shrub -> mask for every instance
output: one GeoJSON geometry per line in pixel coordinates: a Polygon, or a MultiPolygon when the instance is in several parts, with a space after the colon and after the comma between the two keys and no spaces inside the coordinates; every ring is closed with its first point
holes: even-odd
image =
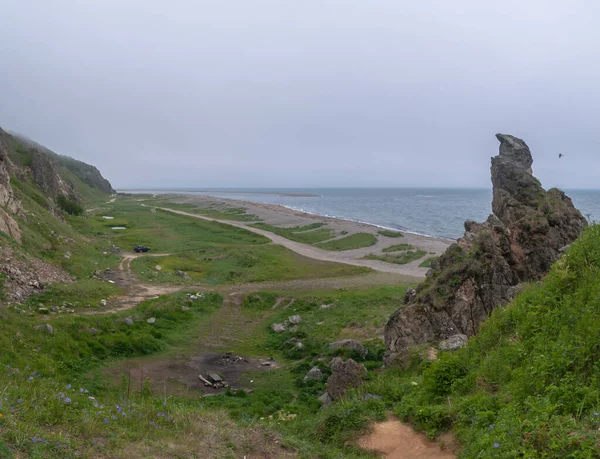
{"type": "Polygon", "coordinates": [[[59,195],[57,199],[57,203],[60,208],[64,211],[71,215],[76,215],[74,216],[83,215],[84,211],[83,207],[74,199],[63,195],[59,195]]]}

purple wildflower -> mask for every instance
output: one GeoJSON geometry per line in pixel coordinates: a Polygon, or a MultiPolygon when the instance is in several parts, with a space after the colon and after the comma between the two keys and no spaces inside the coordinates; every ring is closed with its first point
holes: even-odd
{"type": "Polygon", "coordinates": [[[24,400],[21,398],[17,400],[18,405],[19,404],[23,403],[24,400]]]}
{"type": "Polygon", "coordinates": [[[71,399],[67,397],[65,397],[64,400],[65,403],[71,403],[71,399]]]}
{"type": "Polygon", "coordinates": [[[499,448],[500,446],[500,444],[498,443],[494,443],[493,446],[495,448],[499,448]]]}
{"type": "Polygon", "coordinates": [[[490,429],[494,429],[495,428],[495,424],[491,424],[489,427],[490,429]]]}
{"type": "Polygon", "coordinates": [[[66,389],[71,389],[72,387],[71,383],[70,385],[69,383],[66,387],[66,389]]]}
{"type": "Polygon", "coordinates": [[[33,376],[30,376],[28,379],[28,381],[32,381],[34,379],[33,376]]]}
{"type": "Polygon", "coordinates": [[[109,423],[109,419],[107,418],[104,419],[104,424],[108,424],[109,423]]]}
{"type": "Polygon", "coordinates": [[[84,388],[80,388],[79,391],[81,393],[85,392],[84,391],[84,388]]]}

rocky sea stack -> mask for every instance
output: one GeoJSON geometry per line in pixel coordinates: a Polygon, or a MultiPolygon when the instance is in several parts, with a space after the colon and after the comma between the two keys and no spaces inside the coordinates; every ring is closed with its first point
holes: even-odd
{"type": "Polygon", "coordinates": [[[558,189],[544,190],[532,173],[533,159],[526,142],[510,135],[496,134],[500,144],[499,155],[492,158],[491,174],[493,187],[492,215],[483,223],[465,221],[465,234],[442,255],[432,268],[426,280],[415,290],[410,290],[405,299],[405,305],[392,314],[385,328],[386,360],[388,364],[405,364],[409,358],[409,348],[414,345],[446,340],[456,335],[475,336],[481,323],[489,316],[493,309],[512,300],[520,283],[539,279],[559,257],[562,249],[576,239],[586,226],[586,220],[574,206],[570,198],[558,189]]]}

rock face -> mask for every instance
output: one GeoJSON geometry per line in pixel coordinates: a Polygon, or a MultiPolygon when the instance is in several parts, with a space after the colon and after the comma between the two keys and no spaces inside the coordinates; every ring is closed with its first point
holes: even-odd
{"type": "Polygon", "coordinates": [[[363,384],[363,379],[367,373],[366,367],[362,364],[360,364],[351,359],[344,362],[341,358],[335,357],[331,362],[332,375],[327,380],[327,393],[331,400],[336,400],[343,396],[352,388],[356,388],[363,384]]]}
{"type": "Polygon", "coordinates": [[[368,350],[361,344],[357,341],[352,339],[346,339],[335,342],[328,344],[329,350],[345,349],[356,352],[362,357],[364,357],[368,354],[368,350]]]}
{"type": "Polygon", "coordinates": [[[58,173],[58,161],[53,157],[36,149],[31,149],[31,173],[34,181],[51,199],[55,200],[61,195],[74,198],[76,194],[71,185],[64,181],[58,173]]]}
{"type": "Polygon", "coordinates": [[[533,158],[528,147],[523,140],[509,135],[497,134],[500,145],[500,154],[492,158],[491,172],[493,188],[492,215],[483,223],[465,222],[465,235],[449,248],[432,269],[429,276],[417,289],[406,296],[404,305],[391,316],[385,328],[386,360],[388,364],[402,364],[408,361],[408,348],[413,345],[446,339],[459,334],[471,336],[476,334],[480,325],[496,307],[512,300],[520,283],[538,279],[545,274],[560,255],[561,248],[573,242],[586,226],[586,220],[563,192],[557,189],[544,190],[532,173],[533,158]]]}
{"type": "Polygon", "coordinates": [[[21,205],[15,197],[10,184],[10,178],[9,174],[10,162],[7,151],[7,146],[4,140],[4,133],[0,128],[0,231],[10,236],[20,243],[21,241],[21,233],[17,223],[11,214],[19,214],[22,212],[21,205]]]}

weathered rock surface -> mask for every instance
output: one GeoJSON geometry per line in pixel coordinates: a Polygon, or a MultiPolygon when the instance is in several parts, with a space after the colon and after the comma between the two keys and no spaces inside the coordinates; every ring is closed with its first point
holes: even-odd
{"type": "Polygon", "coordinates": [[[492,158],[491,172],[493,187],[492,215],[483,223],[465,222],[465,235],[449,248],[440,258],[425,281],[413,292],[407,292],[405,304],[391,316],[385,328],[386,362],[390,364],[407,362],[408,349],[412,345],[442,340],[460,334],[471,336],[476,334],[480,325],[496,307],[512,300],[520,283],[539,279],[559,257],[561,248],[573,242],[586,226],[586,220],[563,192],[557,189],[544,190],[532,173],[533,158],[528,147],[523,140],[509,135],[498,134],[500,154],[492,158]]]}
{"type": "Polygon", "coordinates": [[[356,388],[363,384],[363,379],[367,373],[366,367],[362,364],[358,363],[351,359],[344,361],[339,357],[335,357],[331,362],[332,375],[327,380],[327,393],[332,400],[336,400],[342,397],[352,388],[356,388]]]}
{"type": "Polygon", "coordinates": [[[53,334],[54,332],[54,330],[52,326],[48,324],[42,324],[34,327],[35,330],[49,334],[53,334]]]}
{"type": "Polygon", "coordinates": [[[8,155],[6,135],[0,128],[0,231],[10,236],[21,244],[21,233],[17,223],[11,214],[20,214],[22,210],[20,202],[15,197],[10,182],[9,170],[11,167],[8,155]]]}
{"type": "Polygon", "coordinates": [[[72,186],[61,178],[58,171],[59,164],[55,158],[35,148],[31,150],[31,173],[34,181],[45,193],[49,197],[54,201],[61,195],[76,199],[76,194],[72,186]]]}
{"type": "Polygon", "coordinates": [[[454,351],[466,346],[468,341],[468,336],[463,334],[458,334],[452,336],[447,339],[440,342],[439,345],[439,349],[443,351],[454,351]]]}
{"type": "Polygon", "coordinates": [[[277,323],[275,323],[271,325],[271,329],[277,333],[282,333],[285,331],[285,327],[283,324],[277,323]]]}
{"type": "Polygon", "coordinates": [[[368,350],[364,346],[357,341],[352,339],[346,339],[331,343],[328,346],[330,350],[342,349],[346,349],[351,351],[355,351],[363,357],[367,356],[368,350]]]}
{"type": "Polygon", "coordinates": [[[315,366],[305,375],[304,380],[319,381],[323,380],[323,374],[321,370],[317,367],[315,366]]]}

